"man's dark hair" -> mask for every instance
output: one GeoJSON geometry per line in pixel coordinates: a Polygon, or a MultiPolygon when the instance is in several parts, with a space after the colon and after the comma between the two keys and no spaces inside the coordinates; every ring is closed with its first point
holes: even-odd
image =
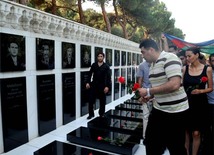
{"type": "Polygon", "coordinates": [[[103,55],[104,58],[105,56],[105,55],[102,51],[98,51],[96,56],[98,57],[98,55],[101,55],[99,54],[103,55]]]}
{"type": "Polygon", "coordinates": [[[142,41],[139,46],[139,48],[140,48],[144,47],[145,49],[150,48],[150,47],[155,49],[157,52],[159,49],[157,44],[154,40],[150,39],[146,39],[142,40],[142,41]]]}
{"type": "Polygon", "coordinates": [[[177,46],[173,45],[170,45],[169,48],[174,48],[172,49],[177,50],[177,46]]]}

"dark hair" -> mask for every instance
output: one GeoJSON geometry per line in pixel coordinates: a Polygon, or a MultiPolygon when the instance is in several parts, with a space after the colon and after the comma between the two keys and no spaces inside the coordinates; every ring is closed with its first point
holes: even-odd
{"type": "Polygon", "coordinates": [[[179,57],[182,56],[186,57],[185,53],[187,52],[185,50],[181,50],[181,51],[177,53],[178,58],[179,57]]]}
{"type": "Polygon", "coordinates": [[[210,53],[209,60],[211,63],[211,58],[214,57],[214,53],[212,53],[211,55],[210,53]]]}
{"type": "Polygon", "coordinates": [[[105,57],[105,55],[102,51],[98,51],[96,56],[98,57],[100,54],[104,56],[102,57],[105,57]]]}
{"type": "Polygon", "coordinates": [[[195,55],[198,54],[199,54],[199,59],[203,59],[204,57],[205,56],[200,53],[200,50],[201,52],[200,48],[196,47],[191,47],[186,50],[187,51],[192,51],[195,55]]]}
{"type": "Polygon", "coordinates": [[[8,47],[9,49],[12,43],[18,44],[17,45],[19,48],[19,45],[17,41],[13,40],[8,43],[8,47]]]}
{"type": "Polygon", "coordinates": [[[173,45],[170,45],[169,48],[174,48],[172,49],[177,50],[177,46],[173,45]]]}
{"type": "Polygon", "coordinates": [[[150,39],[146,39],[142,40],[142,41],[139,46],[139,48],[140,48],[144,47],[145,49],[150,48],[150,47],[155,49],[157,52],[159,49],[157,44],[154,40],[150,39]]]}

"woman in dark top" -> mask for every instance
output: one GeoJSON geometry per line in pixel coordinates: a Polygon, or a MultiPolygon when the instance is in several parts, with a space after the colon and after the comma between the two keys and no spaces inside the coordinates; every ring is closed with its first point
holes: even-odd
{"type": "Polygon", "coordinates": [[[184,67],[183,78],[183,84],[188,97],[189,105],[189,114],[187,120],[187,129],[186,146],[188,154],[189,155],[190,138],[192,135],[192,155],[197,155],[201,142],[201,136],[203,132],[204,127],[206,126],[208,109],[208,104],[207,95],[206,93],[210,92],[213,90],[212,85],[212,69],[206,65],[202,64],[199,60],[201,55],[200,53],[200,49],[198,48],[189,48],[186,52],[187,61],[190,64],[184,67]]]}

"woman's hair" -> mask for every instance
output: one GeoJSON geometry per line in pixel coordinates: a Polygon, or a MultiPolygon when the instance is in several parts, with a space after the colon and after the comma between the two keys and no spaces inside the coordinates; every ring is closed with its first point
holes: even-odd
{"type": "Polygon", "coordinates": [[[199,55],[199,59],[203,59],[204,57],[203,53],[202,55],[201,52],[201,51],[199,47],[191,47],[186,50],[187,51],[192,51],[195,55],[198,54],[199,55]]]}
{"type": "Polygon", "coordinates": [[[211,62],[211,58],[214,57],[214,53],[210,54],[209,58],[209,62],[211,62]]]}

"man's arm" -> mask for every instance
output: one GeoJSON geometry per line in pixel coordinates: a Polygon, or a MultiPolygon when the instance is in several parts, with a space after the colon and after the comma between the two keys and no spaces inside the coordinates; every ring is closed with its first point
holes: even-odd
{"type": "Polygon", "coordinates": [[[164,35],[163,33],[161,37],[161,38],[163,42],[163,50],[167,52],[169,51],[169,47],[167,39],[164,35]]]}
{"type": "MultiPolygon", "coordinates": [[[[177,76],[176,76],[169,78],[168,82],[165,83],[159,86],[154,87],[150,88],[150,95],[151,95],[162,93],[166,93],[164,94],[170,93],[174,91],[179,89],[181,84],[181,77],[177,76]]],[[[147,93],[147,89],[145,88],[139,88],[139,92],[142,97],[144,97],[148,95],[147,93]]]]}

